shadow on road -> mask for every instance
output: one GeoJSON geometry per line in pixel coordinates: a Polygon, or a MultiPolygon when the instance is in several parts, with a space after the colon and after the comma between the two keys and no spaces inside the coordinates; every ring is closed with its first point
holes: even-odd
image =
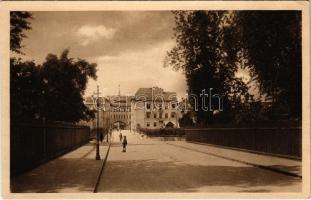
{"type": "MultiPolygon", "coordinates": [[[[286,176],[249,166],[238,167],[236,166],[201,166],[186,164],[179,162],[157,162],[153,160],[143,160],[139,161],[110,161],[106,168],[100,188],[101,188],[102,192],[123,192],[127,193],[132,192],[200,192],[204,186],[204,192],[213,186],[230,187],[236,187],[240,188],[240,192],[270,192],[269,186],[277,187],[284,186],[289,186],[300,182],[302,180],[286,176]],[[264,190],[256,188],[255,187],[265,186],[264,190]]],[[[220,191],[223,192],[233,192],[229,190],[227,191],[220,191]]],[[[288,192],[298,192],[296,191],[285,191],[288,192]]],[[[206,192],[213,192],[212,188],[211,191],[206,192]]]]}
{"type": "Polygon", "coordinates": [[[25,175],[16,177],[12,180],[11,185],[11,191],[17,193],[21,192],[44,193],[67,192],[92,192],[93,188],[95,184],[96,177],[99,170],[99,163],[101,162],[94,159],[83,159],[77,158],[75,159],[71,158],[69,159],[59,159],[49,162],[49,166],[35,169],[25,175]]]}

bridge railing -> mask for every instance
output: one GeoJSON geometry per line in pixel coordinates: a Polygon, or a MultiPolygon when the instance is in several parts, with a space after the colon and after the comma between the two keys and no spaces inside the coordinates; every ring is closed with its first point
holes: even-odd
{"type": "Polygon", "coordinates": [[[50,122],[45,124],[33,123],[11,123],[10,138],[10,168],[11,176],[18,174],[35,167],[42,163],[68,152],[88,142],[90,135],[90,129],[86,126],[82,126],[59,122],[50,122]]]}
{"type": "Polygon", "coordinates": [[[185,129],[186,137],[186,141],[206,143],[216,145],[227,147],[242,149],[264,153],[287,157],[292,158],[301,159],[302,153],[302,131],[301,127],[269,127],[267,128],[211,128],[189,129],[185,129]]]}

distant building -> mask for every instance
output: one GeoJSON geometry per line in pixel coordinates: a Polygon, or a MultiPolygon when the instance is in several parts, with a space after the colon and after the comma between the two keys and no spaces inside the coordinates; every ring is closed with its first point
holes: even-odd
{"type": "MultiPolygon", "coordinates": [[[[106,128],[113,127],[123,129],[130,129],[131,125],[131,99],[134,97],[128,96],[124,96],[114,95],[116,96],[99,97],[100,106],[99,113],[99,128],[106,128]]],[[[87,97],[84,102],[84,103],[89,109],[93,110],[97,110],[96,103],[97,100],[92,97],[87,97]]],[[[84,121],[81,121],[80,124],[90,126],[91,130],[97,127],[97,114],[96,112],[96,117],[88,122],[84,121]]]]}
{"type": "MultiPolygon", "coordinates": [[[[93,97],[87,97],[86,99],[85,97],[84,104],[91,110],[97,110],[96,103],[97,102],[101,103],[100,104],[99,115],[99,128],[109,128],[110,124],[110,103],[108,99],[100,96],[98,100],[93,97]]],[[[87,122],[85,121],[80,122],[80,124],[86,125],[90,127],[91,129],[91,130],[96,128],[97,126],[97,113],[96,111],[95,118],[87,122]]]]}
{"type": "Polygon", "coordinates": [[[118,95],[114,96],[108,96],[107,99],[109,100],[110,104],[110,119],[112,126],[122,129],[130,129],[131,125],[131,99],[134,97],[130,96],[125,96],[118,95]]]}
{"type": "MultiPolygon", "coordinates": [[[[111,127],[123,129],[130,129],[134,130],[139,127],[144,128],[156,129],[161,128],[179,128],[179,121],[183,111],[178,109],[178,104],[177,97],[175,92],[167,92],[162,89],[157,87],[152,88],[140,88],[135,94],[135,96],[123,96],[119,94],[111,96],[100,97],[98,101],[101,103],[99,114],[99,128],[109,128],[111,127]]],[[[87,107],[92,110],[97,110],[96,104],[97,100],[93,97],[87,97],[84,102],[87,107]]],[[[88,122],[84,121],[80,122],[80,124],[86,125],[93,129],[97,128],[97,112],[96,117],[88,122]]]]}
{"type": "Polygon", "coordinates": [[[155,129],[162,128],[179,128],[179,121],[181,114],[178,108],[178,104],[177,97],[175,92],[167,92],[162,89],[157,87],[151,88],[141,88],[137,91],[132,99],[131,104],[131,129],[137,129],[138,127],[143,128],[155,129]]]}

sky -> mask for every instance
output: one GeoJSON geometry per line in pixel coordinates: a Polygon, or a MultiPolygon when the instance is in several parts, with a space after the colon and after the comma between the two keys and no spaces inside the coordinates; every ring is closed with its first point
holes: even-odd
{"type": "Polygon", "coordinates": [[[186,92],[186,83],[184,74],[180,71],[175,71],[170,68],[164,68],[162,63],[167,53],[174,45],[173,32],[174,22],[174,18],[171,12],[165,11],[117,11],[79,12],[75,11],[65,12],[55,12],[48,11],[44,12],[33,12],[33,18],[31,22],[32,29],[25,32],[27,37],[23,41],[24,48],[22,49],[25,54],[24,58],[34,60],[37,64],[41,64],[49,53],[60,55],[63,50],[69,49],[69,56],[73,58],[80,58],[88,61],[97,63],[97,75],[98,77],[96,81],[90,79],[84,96],[90,96],[96,89],[96,85],[100,85],[100,91],[104,96],[118,94],[118,85],[120,85],[121,94],[126,95],[134,95],[137,90],[142,87],[153,87],[157,86],[162,88],[166,91],[177,92],[177,95],[183,97],[186,92]]]}

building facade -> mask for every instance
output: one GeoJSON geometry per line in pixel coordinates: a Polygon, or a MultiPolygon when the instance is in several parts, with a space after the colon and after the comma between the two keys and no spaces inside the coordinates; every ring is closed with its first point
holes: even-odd
{"type": "MultiPolygon", "coordinates": [[[[99,97],[98,101],[93,97],[87,97],[84,102],[87,107],[92,110],[97,110],[96,102],[100,102],[99,113],[99,128],[103,128],[105,129],[109,128],[128,129],[135,130],[139,128],[157,129],[162,128],[179,128],[179,120],[182,114],[178,107],[177,97],[175,92],[167,92],[157,86],[152,88],[142,88],[138,89],[134,96],[126,96],[118,95],[102,97],[99,97]]],[[[97,112],[96,117],[88,122],[84,121],[80,122],[80,124],[86,125],[93,129],[97,128],[97,112]]]]}
{"type": "Polygon", "coordinates": [[[131,101],[131,129],[135,130],[139,128],[157,129],[162,128],[179,128],[179,120],[181,116],[178,106],[177,96],[175,92],[167,92],[162,89],[158,87],[154,87],[152,88],[142,88],[138,89],[131,101]]]}
{"type": "Polygon", "coordinates": [[[110,120],[113,127],[121,129],[130,129],[131,127],[131,99],[134,97],[130,96],[125,96],[117,95],[115,96],[108,96],[107,98],[110,103],[110,120]]]}
{"type": "Polygon", "coordinates": [[[99,112],[95,114],[95,118],[89,121],[81,121],[80,124],[89,126],[91,130],[97,128],[97,116],[99,113],[99,128],[103,128],[105,129],[109,128],[111,123],[110,120],[110,103],[108,99],[103,97],[99,97],[98,100],[96,98],[92,97],[87,97],[86,99],[85,97],[84,104],[91,110],[96,110],[97,112],[97,108],[96,103],[99,103],[99,112]]]}

